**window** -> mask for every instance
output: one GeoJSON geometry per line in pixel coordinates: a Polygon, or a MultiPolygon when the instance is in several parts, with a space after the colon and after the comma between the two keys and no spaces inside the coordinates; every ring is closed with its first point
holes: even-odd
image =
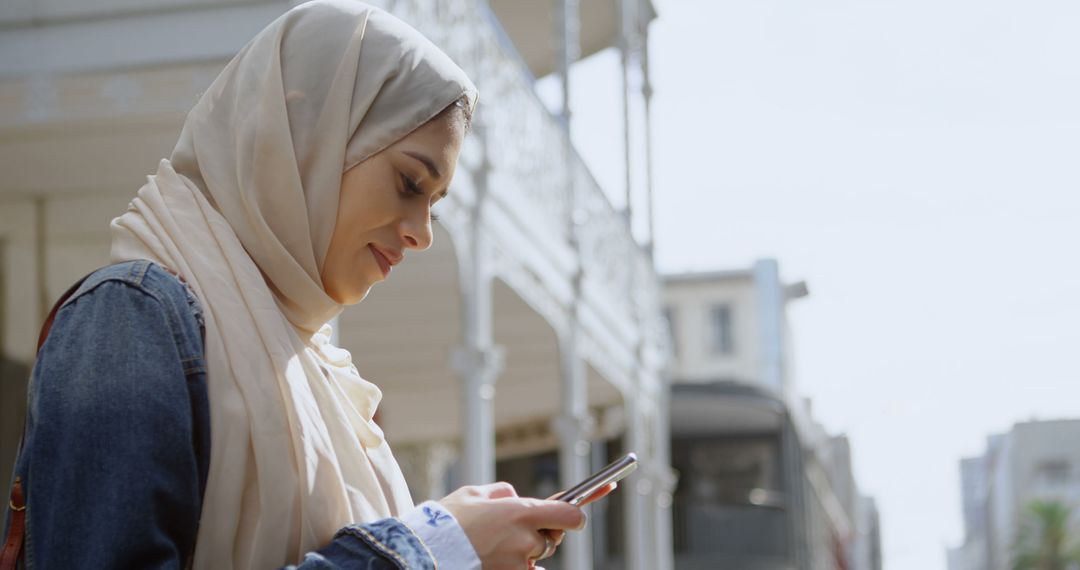
{"type": "Polygon", "coordinates": [[[728,355],[732,354],[734,350],[731,306],[727,304],[721,304],[712,306],[709,313],[709,345],[711,354],[716,355],[728,355]]]}
{"type": "Polygon", "coordinates": [[[675,493],[672,513],[676,553],[711,562],[693,567],[708,568],[748,568],[751,564],[755,568],[772,568],[777,566],[765,562],[788,556],[788,526],[791,514],[788,510],[783,485],[784,475],[779,435],[727,438],[715,435],[701,438],[675,438],[672,443],[672,466],[681,473],[675,493]]]}
{"type": "Polygon", "coordinates": [[[1038,467],[1039,476],[1045,484],[1056,487],[1066,485],[1069,481],[1071,474],[1071,467],[1068,461],[1064,460],[1049,460],[1041,463],[1038,467]]]}

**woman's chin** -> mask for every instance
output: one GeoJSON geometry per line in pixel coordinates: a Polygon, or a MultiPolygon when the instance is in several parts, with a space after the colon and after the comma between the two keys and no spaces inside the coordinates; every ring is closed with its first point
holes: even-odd
{"type": "Polygon", "coordinates": [[[351,284],[341,287],[325,287],[326,293],[336,302],[342,305],[354,305],[365,299],[374,284],[366,281],[361,284],[351,284]]]}
{"type": "Polygon", "coordinates": [[[373,284],[365,284],[363,287],[352,290],[343,295],[343,300],[339,300],[338,302],[344,305],[353,305],[357,304],[365,299],[370,291],[373,284]]]}
{"type": "Polygon", "coordinates": [[[371,289],[371,285],[369,285],[360,292],[355,295],[352,300],[343,304],[350,305],[354,305],[364,300],[367,296],[371,289]]]}

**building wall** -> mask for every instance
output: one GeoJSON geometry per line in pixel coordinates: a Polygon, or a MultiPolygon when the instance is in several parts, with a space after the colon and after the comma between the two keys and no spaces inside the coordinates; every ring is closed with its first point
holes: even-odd
{"type": "Polygon", "coordinates": [[[1034,500],[1060,500],[1074,508],[1073,535],[1080,531],[1080,522],[1075,511],[1080,510],[1080,447],[1074,443],[1080,441],[1080,420],[1018,423],[1009,435],[998,464],[998,470],[1002,475],[1003,486],[992,489],[995,500],[999,506],[995,511],[994,525],[998,532],[993,548],[995,553],[993,570],[1009,570],[1012,556],[1011,548],[1016,539],[1018,530],[1024,518],[1027,505],[1034,500]]]}
{"type": "Polygon", "coordinates": [[[91,271],[109,263],[109,221],[123,212],[137,188],[133,187],[122,193],[106,192],[60,193],[39,198],[5,199],[0,213],[0,239],[4,240],[6,247],[3,271],[5,279],[3,305],[3,353],[7,357],[27,365],[33,360],[39,328],[44,316],[58,297],[75,281],[91,271]]]}
{"type": "Polygon", "coordinates": [[[965,536],[964,543],[948,552],[951,570],[1011,570],[1018,531],[1025,520],[1027,507],[1033,500],[1054,500],[1062,502],[1073,509],[1070,536],[1080,536],[1080,447],[1074,444],[1080,440],[1080,420],[1058,420],[1054,421],[1035,421],[1016,424],[1008,434],[988,438],[988,448],[983,456],[961,460],[965,536]]]}
{"type": "Polygon", "coordinates": [[[752,275],[746,274],[722,282],[712,281],[668,281],[665,286],[664,300],[671,322],[676,358],[671,372],[673,377],[685,382],[725,380],[754,384],[759,382],[759,340],[760,330],[757,312],[757,296],[752,275]],[[732,330],[732,352],[728,354],[716,354],[710,350],[710,311],[713,306],[730,306],[732,330]]]}
{"type": "Polygon", "coordinates": [[[964,459],[960,462],[963,515],[965,533],[969,536],[981,537],[986,535],[986,496],[989,486],[988,476],[989,472],[988,458],[984,456],[964,459]]]}
{"type": "MultiPolygon", "coordinates": [[[[790,352],[793,339],[786,320],[787,290],[780,281],[776,261],[762,259],[749,269],[666,277],[664,296],[677,354],[671,373],[674,384],[710,384],[717,394],[728,393],[730,398],[713,404],[722,416],[714,419],[711,433],[702,427],[708,422],[696,415],[694,438],[719,444],[747,437],[746,426],[736,425],[740,416],[750,426],[751,414],[739,415],[752,404],[743,392],[749,388],[770,396],[781,419],[768,431],[755,434],[771,440],[779,455],[774,493],[759,491],[752,495],[777,499],[770,508],[747,501],[747,491],[736,484],[729,489],[722,484],[731,477],[717,475],[710,477],[703,468],[682,477],[675,504],[677,568],[743,568],[818,570],[880,570],[880,534],[876,504],[860,495],[852,469],[850,444],[845,436],[833,437],[814,419],[808,402],[799,397],[791,379],[790,352]],[[718,355],[710,353],[710,308],[723,304],[731,307],[733,344],[731,354],[718,355]],[[724,533],[734,534],[765,522],[786,540],[786,544],[755,550],[764,543],[746,538],[730,545],[714,535],[724,533]]],[[[673,445],[673,464],[680,469],[691,468],[690,435],[680,432],[673,445]]],[[[731,469],[739,462],[733,457],[722,461],[731,469]]],[[[725,453],[718,448],[712,454],[718,457],[725,453]]],[[[694,402],[702,403],[703,392],[694,402]]]]}

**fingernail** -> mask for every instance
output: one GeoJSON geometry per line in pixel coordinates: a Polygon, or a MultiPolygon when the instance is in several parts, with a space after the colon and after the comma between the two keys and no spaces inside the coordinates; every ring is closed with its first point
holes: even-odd
{"type": "Polygon", "coordinates": [[[581,530],[585,528],[587,523],[588,517],[583,511],[581,521],[578,527],[577,526],[577,530],[581,530]]]}

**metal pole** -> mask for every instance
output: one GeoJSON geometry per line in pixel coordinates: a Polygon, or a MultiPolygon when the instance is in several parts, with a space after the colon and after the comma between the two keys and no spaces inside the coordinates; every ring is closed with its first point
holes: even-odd
{"type": "Polygon", "coordinates": [[[580,9],[579,0],[554,0],[555,14],[555,35],[554,40],[557,57],[557,70],[561,85],[561,105],[559,119],[565,130],[569,132],[571,121],[570,86],[570,67],[580,58],[580,9]]]}
{"type": "Polygon", "coordinates": [[[651,104],[653,93],[649,63],[649,44],[647,24],[644,24],[642,32],[642,50],[641,61],[643,77],[642,92],[644,103],[644,127],[645,149],[647,204],[647,218],[648,240],[646,249],[651,261],[655,244],[654,221],[654,171],[652,141],[651,104]]]}
{"type": "MultiPolygon", "coordinates": [[[[560,356],[562,372],[561,395],[561,414],[557,419],[557,431],[559,438],[560,481],[563,488],[572,486],[589,475],[590,461],[590,444],[588,437],[590,419],[587,410],[587,391],[584,362],[577,349],[579,339],[577,317],[571,316],[569,328],[560,335],[560,356]]],[[[592,537],[590,533],[569,533],[562,548],[565,570],[587,570],[592,568],[592,537]]]]}
{"type": "MultiPolygon", "coordinates": [[[[655,546],[650,544],[648,501],[652,491],[652,481],[650,472],[652,459],[648,453],[646,431],[648,427],[644,425],[644,411],[641,400],[646,396],[639,391],[624,395],[627,422],[625,436],[625,450],[638,453],[641,466],[620,485],[625,511],[624,530],[623,567],[629,570],[654,570],[650,554],[655,546]]],[[[640,385],[641,381],[640,377],[635,377],[634,383],[640,385]]]]}
{"type": "Polygon", "coordinates": [[[484,203],[487,194],[490,163],[487,139],[482,121],[474,125],[474,134],[481,142],[483,153],[476,184],[476,199],[470,211],[468,255],[459,259],[462,289],[462,321],[463,345],[452,353],[451,366],[462,381],[463,431],[462,477],[465,484],[483,484],[495,481],[495,444],[494,411],[495,382],[502,366],[502,354],[492,341],[492,278],[482,232],[484,203]]]}
{"type": "Polygon", "coordinates": [[[628,224],[632,226],[632,171],[631,164],[632,158],[631,139],[630,84],[629,71],[631,48],[629,35],[631,14],[629,7],[630,0],[619,0],[619,39],[618,43],[621,57],[621,71],[623,103],[624,138],[625,186],[625,207],[624,214],[628,224]]]}
{"type": "Polygon", "coordinates": [[[665,386],[658,397],[654,425],[654,460],[657,470],[656,493],[654,498],[656,542],[654,546],[657,558],[655,567],[659,570],[670,570],[674,569],[672,511],[673,497],[676,481],[671,465],[670,437],[670,388],[665,386]]]}
{"type": "MultiPolygon", "coordinates": [[[[581,292],[582,269],[579,265],[573,278],[573,297],[570,302],[567,326],[559,335],[559,344],[561,375],[561,412],[555,421],[559,442],[559,472],[562,487],[569,487],[588,476],[590,465],[587,404],[588,400],[585,365],[578,350],[580,329],[578,314],[581,292]]],[[[554,0],[556,28],[555,33],[556,50],[559,56],[558,67],[562,90],[562,99],[559,119],[566,134],[564,149],[564,177],[563,184],[567,198],[567,240],[577,259],[582,259],[575,217],[577,203],[574,170],[575,159],[570,140],[571,117],[570,88],[570,68],[580,55],[580,0],[554,0]]],[[[562,548],[563,567],[567,570],[587,570],[592,568],[592,534],[586,533],[568,533],[562,548]]]]}

